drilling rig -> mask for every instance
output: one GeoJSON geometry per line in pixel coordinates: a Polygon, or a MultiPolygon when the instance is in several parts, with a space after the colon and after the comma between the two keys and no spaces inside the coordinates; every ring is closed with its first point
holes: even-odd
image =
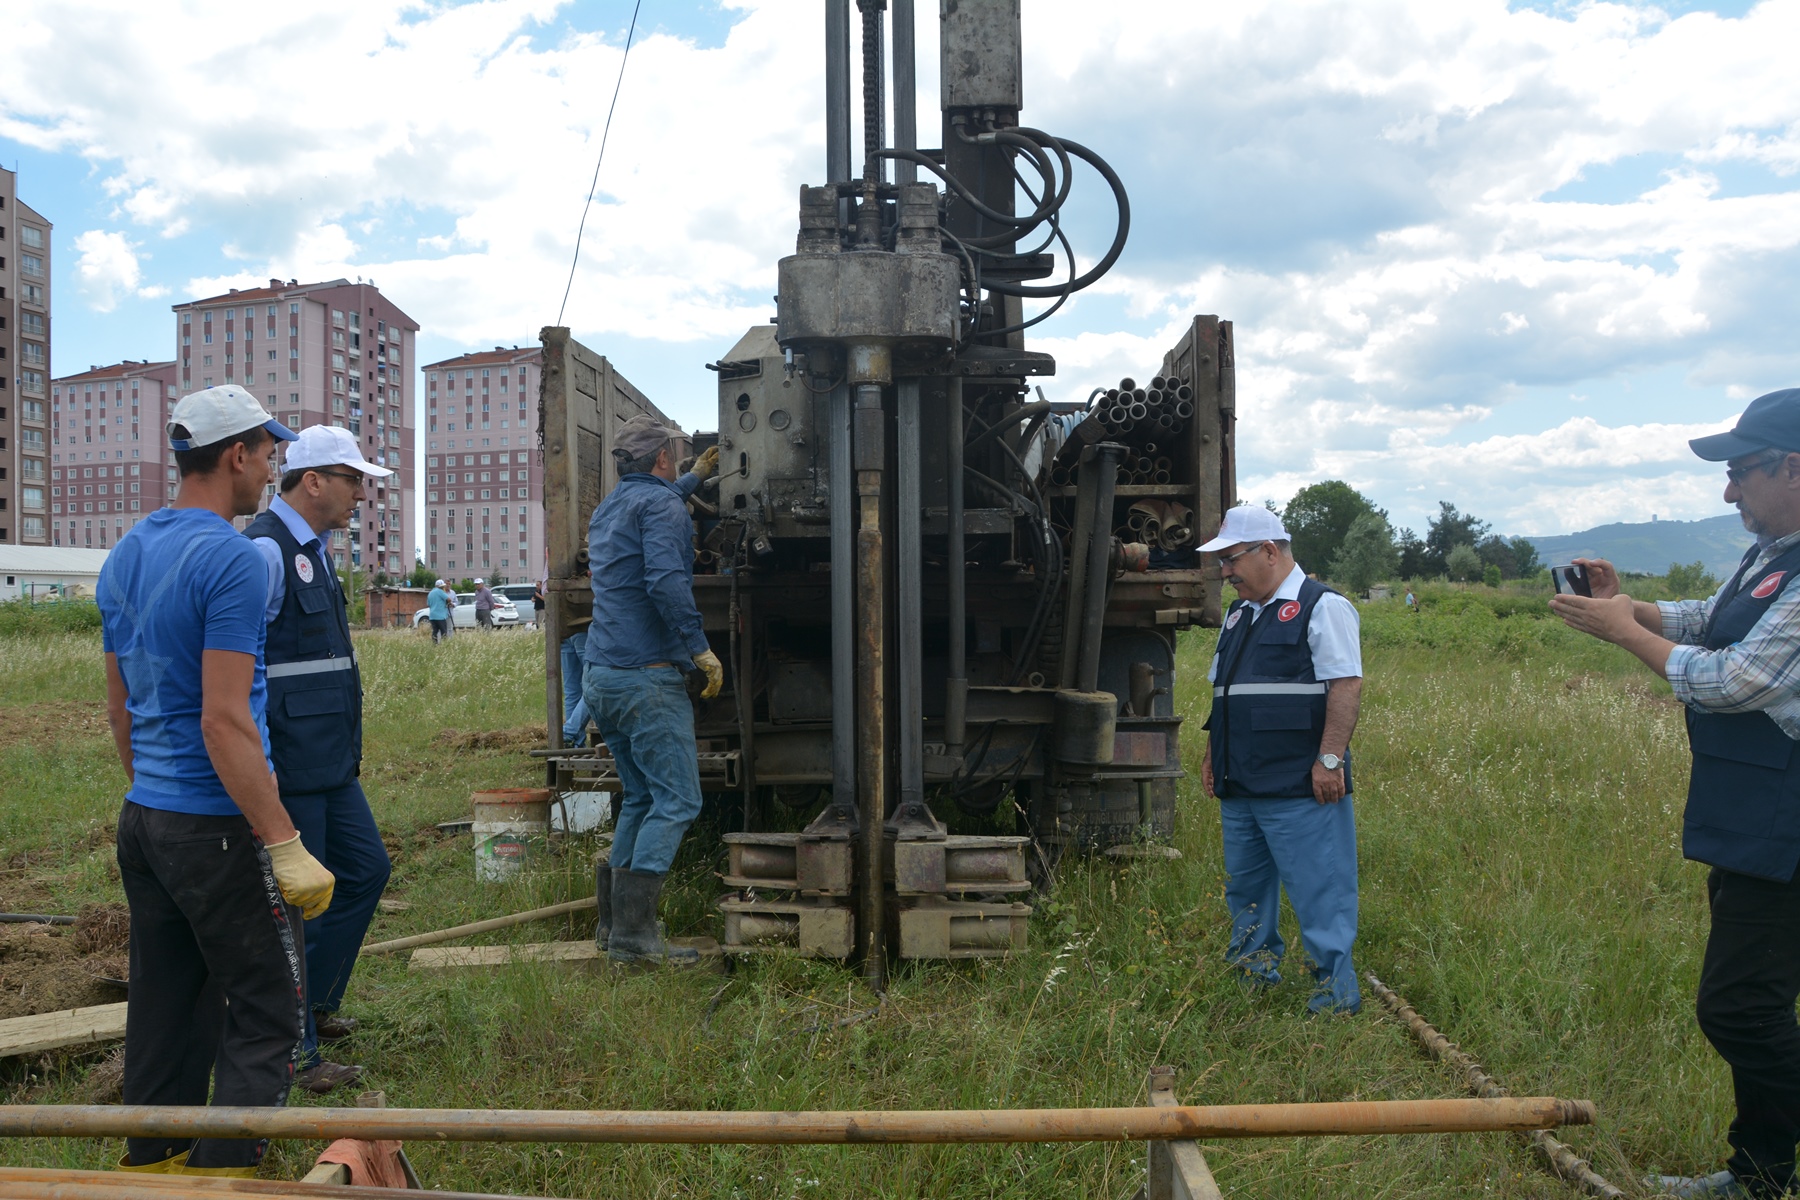
{"type": "MultiPolygon", "coordinates": [[[[891,958],[978,958],[1024,947],[1027,891],[1044,886],[1059,857],[1171,837],[1182,765],[1173,694],[1177,630],[1220,622],[1220,576],[1194,552],[1234,502],[1235,376],[1230,322],[1198,315],[1143,380],[1123,379],[1046,399],[1057,365],[1024,335],[1114,266],[1130,232],[1126,187],[1098,152],[1023,124],[1021,0],[940,0],[941,148],[921,148],[917,131],[913,0],[883,0],[856,0],[860,53],[853,53],[852,0],[825,0],[826,180],[800,189],[796,251],[779,261],[776,322],[753,327],[715,363],[719,428],[692,441],[721,451],[717,488],[695,496],[696,598],[729,682],[695,717],[704,791],[741,798],[741,830],[726,835],[724,945],[854,959],[879,989],[891,958]],[[1074,187],[1109,188],[1117,218],[1105,253],[1082,271],[1061,218],[1074,187]],[[861,74],[861,158],[853,157],[852,78],[861,74]]],[[[605,750],[560,749],[559,637],[592,601],[585,575],[587,518],[617,478],[608,448],[616,427],[634,414],[663,415],[601,355],[547,327],[542,395],[549,565],[547,668],[553,770],[561,786],[618,788],[605,750]]]]}

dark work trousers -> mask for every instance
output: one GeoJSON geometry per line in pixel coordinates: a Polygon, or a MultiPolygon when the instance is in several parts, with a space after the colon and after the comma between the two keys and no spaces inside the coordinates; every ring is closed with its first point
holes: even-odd
{"type": "MultiPolygon", "coordinates": [[[[298,911],[284,902],[267,854],[242,816],[193,815],[149,808],[127,801],[117,824],[117,856],[130,913],[130,970],[123,1093],[124,1104],[206,1105],[210,1075],[213,1105],[283,1106],[294,1076],[303,1026],[303,952],[298,911]]],[[[192,1143],[189,1166],[240,1167],[260,1163],[267,1139],[205,1139],[192,1143]]],[[[129,1138],[130,1161],[138,1166],[159,1162],[189,1148],[189,1138],[129,1138]]]]}
{"type": "Polygon", "coordinates": [[[315,1012],[337,1012],[367,930],[390,875],[391,864],[360,782],[345,787],[323,792],[282,795],[283,804],[306,846],[336,878],[331,904],[323,914],[305,923],[305,949],[308,1001],[301,1060],[303,1069],[319,1060],[315,1012]]]}
{"type": "Polygon", "coordinates": [[[1712,923],[1704,956],[1696,1006],[1699,1027],[1732,1070],[1737,1112],[1727,1135],[1734,1152],[1726,1166],[1759,1194],[1778,1195],[1795,1182],[1796,1142],[1800,1140],[1800,1025],[1796,1021],[1795,1001],[1800,994],[1800,877],[1782,884],[1714,867],[1707,881],[1712,923]]]}

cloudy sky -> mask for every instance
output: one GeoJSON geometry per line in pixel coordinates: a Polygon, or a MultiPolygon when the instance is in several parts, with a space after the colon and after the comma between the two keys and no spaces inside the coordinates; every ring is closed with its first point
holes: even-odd
{"type": "MultiPolygon", "coordinates": [[[[1084,398],[1092,385],[1152,372],[1190,313],[1218,313],[1237,324],[1242,495],[1279,501],[1319,478],[1346,479],[1417,528],[1444,498],[1512,533],[1561,533],[1612,520],[1691,519],[1723,512],[1721,472],[1697,469],[1684,440],[1724,426],[1756,394],[1800,383],[1800,250],[1800,2],[1538,3],[1415,1],[1025,0],[1026,122],[1093,147],[1114,163],[1133,197],[1133,237],[1112,275],[1032,332],[1060,363],[1051,398],[1084,398]]],[[[525,344],[555,321],[633,0],[311,0],[307,5],[0,0],[0,164],[20,169],[20,195],[56,223],[56,371],[174,354],[173,302],[278,278],[369,277],[423,325],[421,362],[495,344],[525,344]]],[[[823,179],[822,5],[815,0],[645,0],[565,322],[687,426],[716,426],[710,362],[771,311],[776,259],[793,248],[797,186],[823,179]]],[[[921,0],[920,126],[936,128],[936,4],[921,0]]],[[[1090,175],[1071,229],[1089,259],[1104,248],[1111,212],[1090,175]]]]}

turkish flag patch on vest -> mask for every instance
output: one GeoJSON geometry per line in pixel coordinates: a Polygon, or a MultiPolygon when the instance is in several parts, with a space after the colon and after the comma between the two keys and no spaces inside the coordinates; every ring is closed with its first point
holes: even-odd
{"type": "Polygon", "coordinates": [[[1785,571],[1771,574],[1759,582],[1751,594],[1755,599],[1765,599],[1774,594],[1779,588],[1786,573],[1785,571]]]}
{"type": "Polygon", "coordinates": [[[1277,611],[1278,620],[1282,622],[1289,622],[1299,615],[1302,607],[1298,601],[1290,600],[1282,604],[1277,611]]]}

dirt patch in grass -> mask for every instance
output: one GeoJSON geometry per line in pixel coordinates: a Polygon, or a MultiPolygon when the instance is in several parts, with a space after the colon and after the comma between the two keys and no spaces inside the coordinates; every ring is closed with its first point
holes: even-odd
{"type": "Polygon", "coordinates": [[[104,707],[96,703],[69,701],[45,701],[26,707],[10,706],[0,710],[0,750],[16,745],[25,744],[43,748],[75,738],[110,735],[104,707]]]}
{"type": "Polygon", "coordinates": [[[547,748],[547,737],[543,728],[536,726],[520,726],[509,729],[469,731],[445,728],[433,738],[433,745],[454,749],[479,749],[517,751],[547,748]]]}
{"type": "Polygon", "coordinates": [[[128,970],[128,914],[124,905],[113,903],[85,906],[72,927],[37,924],[0,924],[0,1019],[115,1002],[124,998],[123,990],[107,980],[124,980],[128,970]]]}

